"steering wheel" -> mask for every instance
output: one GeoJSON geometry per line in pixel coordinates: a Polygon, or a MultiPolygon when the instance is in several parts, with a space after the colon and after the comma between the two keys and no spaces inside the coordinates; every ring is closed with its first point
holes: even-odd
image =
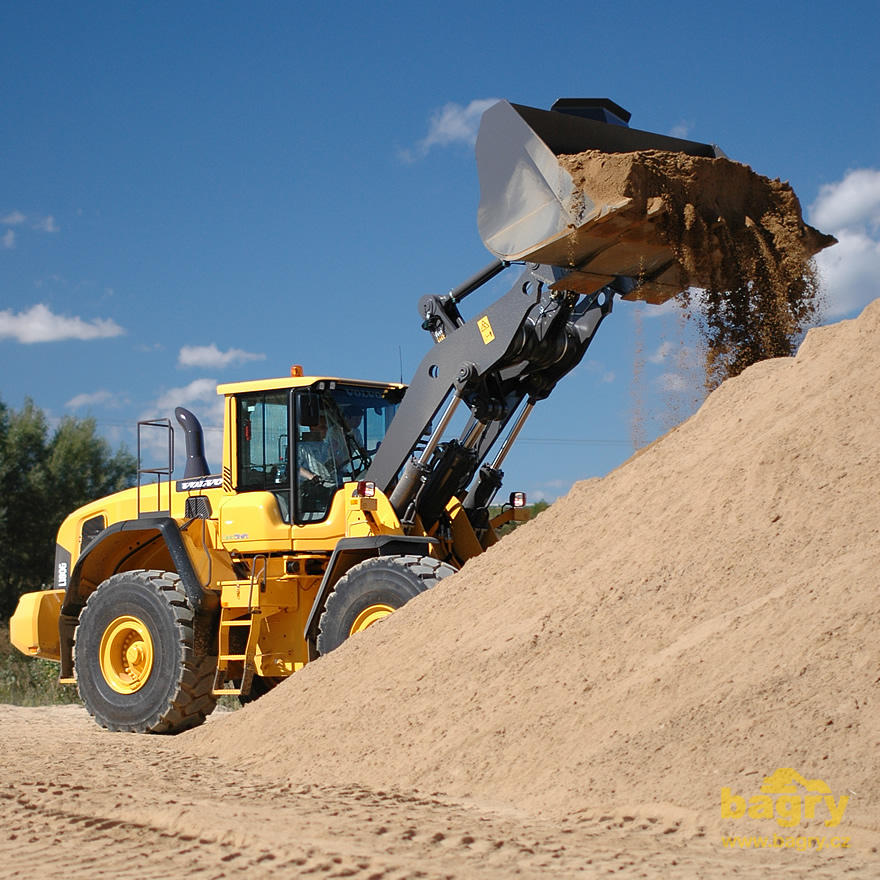
{"type": "Polygon", "coordinates": [[[371,455],[359,443],[349,447],[349,459],[353,478],[364,471],[371,465],[371,455]]]}
{"type": "Polygon", "coordinates": [[[327,510],[333,494],[336,490],[336,485],[323,479],[316,475],[311,478],[300,482],[299,490],[300,498],[303,510],[313,512],[327,510]]]}

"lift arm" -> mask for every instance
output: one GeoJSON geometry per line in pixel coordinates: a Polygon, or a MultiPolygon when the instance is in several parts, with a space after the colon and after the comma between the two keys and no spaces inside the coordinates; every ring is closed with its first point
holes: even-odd
{"type": "Polygon", "coordinates": [[[467,321],[459,313],[458,303],[511,264],[498,260],[445,296],[424,296],[418,305],[424,326],[436,341],[417,369],[397,413],[364,478],[372,481],[388,495],[402,522],[412,522],[416,513],[427,528],[437,521],[451,497],[467,498],[472,506],[486,507],[500,484],[500,465],[533,406],[550,394],[557,382],[580,362],[602,320],[611,310],[615,289],[610,286],[590,295],[551,289],[562,273],[553,267],[532,265],[526,268],[508,292],[467,321]],[[443,442],[456,410],[463,402],[471,414],[460,437],[443,442]],[[480,467],[501,433],[526,400],[510,434],[489,466],[480,467]],[[480,474],[468,496],[468,489],[479,470],[480,474]]]}

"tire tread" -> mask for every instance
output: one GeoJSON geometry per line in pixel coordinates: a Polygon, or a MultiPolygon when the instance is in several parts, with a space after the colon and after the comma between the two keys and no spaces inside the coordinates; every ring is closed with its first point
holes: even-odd
{"type": "Polygon", "coordinates": [[[404,576],[404,583],[397,584],[401,591],[408,594],[407,601],[435,586],[442,579],[456,572],[455,568],[445,562],[429,557],[414,555],[396,555],[371,557],[355,565],[341,577],[328,597],[320,618],[317,646],[319,656],[329,652],[337,645],[329,643],[334,639],[325,633],[332,628],[332,620],[341,618],[347,604],[351,599],[349,593],[357,587],[351,586],[362,578],[368,578],[373,570],[387,571],[389,565],[397,567],[404,576]]]}
{"type": "MultiPolygon", "coordinates": [[[[212,693],[216,658],[209,655],[199,657],[194,649],[195,639],[195,616],[177,573],[157,570],[136,570],[113,575],[101,584],[96,592],[111,590],[116,583],[138,580],[147,589],[151,589],[166,602],[172,612],[178,642],[181,648],[181,660],[173,691],[165,706],[157,709],[147,721],[140,723],[119,722],[105,716],[85,699],[83,701],[92,717],[105,728],[117,731],[163,733],[175,733],[200,725],[215,708],[216,700],[212,693]]],[[[80,626],[90,618],[88,601],[80,617],[80,626]]]]}

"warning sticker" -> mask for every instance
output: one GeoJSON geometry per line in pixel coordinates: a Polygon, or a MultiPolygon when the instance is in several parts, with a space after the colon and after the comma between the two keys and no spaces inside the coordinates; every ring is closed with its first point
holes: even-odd
{"type": "Polygon", "coordinates": [[[495,336],[490,322],[488,316],[484,316],[478,320],[477,324],[484,344],[488,344],[494,340],[495,336]]]}

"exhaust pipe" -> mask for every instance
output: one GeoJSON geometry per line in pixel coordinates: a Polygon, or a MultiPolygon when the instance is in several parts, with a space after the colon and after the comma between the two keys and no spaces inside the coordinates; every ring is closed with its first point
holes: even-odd
{"type": "Polygon", "coordinates": [[[177,407],[174,412],[176,418],[184,432],[186,453],[187,459],[183,479],[191,479],[209,475],[210,471],[204,453],[204,442],[202,426],[194,414],[186,408],[177,407]]]}

